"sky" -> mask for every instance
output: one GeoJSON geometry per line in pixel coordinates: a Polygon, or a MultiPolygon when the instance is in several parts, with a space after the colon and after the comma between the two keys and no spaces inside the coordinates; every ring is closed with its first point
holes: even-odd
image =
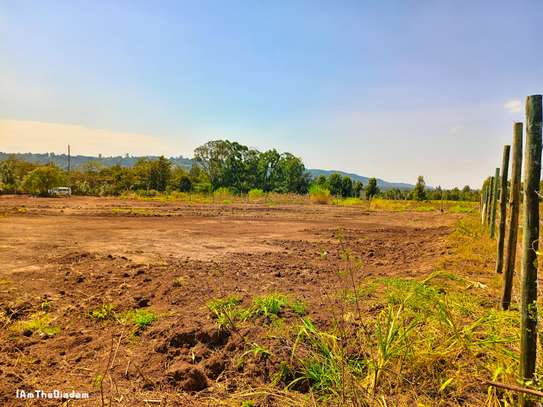
{"type": "Polygon", "coordinates": [[[478,187],[499,166],[503,144],[511,143],[513,122],[523,121],[525,96],[543,93],[543,47],[541,22],[543,2],[487,0],[320,1],[283,0],[261,1],[156,0],[0,1],[0,152],[64,152],[70,143],[73,154],[191,156],[195,147],[214,139],[231,139],[261,150],[273,148],[300,156],[307,167],[341,170],[392,181],[413,183],[422,174],[429,185],[478,187]]]}

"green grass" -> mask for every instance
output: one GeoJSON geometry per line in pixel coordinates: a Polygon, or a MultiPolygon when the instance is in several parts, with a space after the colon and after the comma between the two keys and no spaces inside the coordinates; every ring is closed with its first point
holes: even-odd
{"type": "Polygon", "coordinates": [[[60,331],[60,327],[52,325],[52,320],[49,314],[43,312],[39,312],[32,315],[30,319],[18,322],[13,325],[12,329],[19,333],[23,334],[32,333],[36,332],[42,335],[52,336],[58,334],[60,331]]]}
{"type": "Polygon", "coordinates": [[[285,295],[277,293],[272,293],[272,294],[260,296],[253,299],[253,315],[262,315],[265,317],[277,317],[282,310],[289,305],[289,300],[285,295]]]}
{"type": "Polygon", "coordinates": [[[445,212],[465,214],[474,212],[476,210],[478,203],[476,202],[460,201],[443,201],[437,200],[423,201],[401,200],[388,200],[380,198],[375,198],[371,200],[370,209],[376,210],[400,212],[406,211],[423,212],[434,212],[442,210],[445,212]]]}
{"type": "Polygon", "coordinates": [[[113,304],[102,304],[101,306],[95,309],[91,310],[89,314],[91,318],[98,320],[105,320],[114,319],[115,317],[115,311],[114,313],[116,306],[113,304]]]}
{"type": "Polygon", "coordinates": [[[212,313],[220,328],[235,328],[235,322],[240,319],[244,319],[243,314],[246,312],[238,306],[243,301],[237,296],[232,295],[227,297],[213,299],[207,302],[207,306],[212,313]]]}
{"type": "Polygon", "coordinates": [[[246,307],[241,306],[241,299],[234,295],[213,299],[207,302],[207,307],[212,313],[213,317],[221,328],[235,328],[237,324],[260,316],[264,317],[266,321],[270,322],[277,321],[285,311],[289,310],[298,316],[302,316],[307,313],[305,304],[300,299],[292,299],[285,295],[280,293],[271,293],[254,297],[250,306],[246,307]]]}
{"type": "Polygon", "coordinates": [[[50,311],[53,307],[53,302],[49,299],[45,299],[41,302],[40,306],[41,310],[45,312],[46,312],[50,311]]]}
{"type": "Polygon", "coordinates": [[[306,305],[300,300],[289,301],[289,305],[292,311],[299,316],[303,316],[307,314],[306,307],[306,305]]]}
{"type": "Polygon", "coordinates": [[[146,328],[159,318],[154,311],[150,309],[146,308],[138,308],[140,309],[130,310],[119,315],[119,321],[122,323],[130,323],[136,326],[137,328],[142,329],[146,328]]]}
{"type": "Polygon", "coordinates": [[[266,197],[266,193],[261,189],[251,189],[248,193],[248,197],[249,201],[258,201],[262,200],[266,197]]]}
{"type": "MultiPolygon", "coordinates": [[[[333,296],[337,302],[327,324],[317,323],[306,317],[295,319],[275,319],[284,322],[276,329],[270,324],[265,349],[269,351],[268,359],[275,368],[265,387],[253,389],[250,399],[264,404],[271,397],[289,399],[289,405],[363,405],[396,406],[410,405],[431,406],[437,405],[506,406],[518,405],[518,395],[481,386],[482,381],[493,380],[518,386],[520,322],[518,311],[500,311],[498,307],[501,278],[493,273],[495,244],[481,228],[478,214],[470,212],[456,223],[454,230],[447,238],[447,252],[436,263],[433,272],[415,278],[397,277],[366,277],[356,289],[333,296]]],[[[275,318],[291,307],[292,302],[283,294],[273,293],[253,300],[253,315],[269,315],[275,318]]],[[[538,377],[543,377],[543,364],[540,357],[537,367],[538,377]]],[[[260,319],[247,318],[246,324],[260,323],[260,319]]],[[[532,383],[533,388],[541,390],[543,386],[532,383]]],[[[233,400],[242,395],[231,394],[233,400]]],[[[250,347],[246,354],[252,354],[250,347]]]]}

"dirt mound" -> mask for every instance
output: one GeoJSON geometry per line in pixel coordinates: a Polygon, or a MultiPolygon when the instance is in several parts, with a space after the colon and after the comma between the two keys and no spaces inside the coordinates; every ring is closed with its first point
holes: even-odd
{"type": "Polygon", "coordinates": [[[206,376],[200,367],[193,365],[184,361],[175,361],[168,369],[166,373],[166,378],[167,382],[177,389],[187,391],[199,391],[208,387],[208,381],[206,376]]]}

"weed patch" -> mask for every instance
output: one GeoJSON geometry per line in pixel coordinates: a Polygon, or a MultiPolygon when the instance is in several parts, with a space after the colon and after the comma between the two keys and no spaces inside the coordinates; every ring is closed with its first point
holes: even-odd
{"type": "Polygon", "coordinates": [[[91,310],[89,314],[91,318],[98,320],[105,320],[114,319],[115,317],[115,313],[114,311],[116,307],[114,304],[102,304],[101,306],[93,310],[91,310]]]}
{"type": "Polygon", "coordinates": [[[30,336],[32,333],[36,332],[42,335],[52,336],[60,332],[60,327],[52,325],[52,319],[47,313],[43,312],[39,312],[32,315],[30,319],[22,321],[17,322],[13,327],[14,330],[26,336],[30,336]]]}
{"type": "Polygon", "coordinates": [[[119,316],[119,321],[123,323],[129,323],[134,324],[137,328],[141,329],[145,328],[158,319],[157,315],[152,310],[145,308],[139,308],[141,309],[131,310],[124,313],[119,316]]]}

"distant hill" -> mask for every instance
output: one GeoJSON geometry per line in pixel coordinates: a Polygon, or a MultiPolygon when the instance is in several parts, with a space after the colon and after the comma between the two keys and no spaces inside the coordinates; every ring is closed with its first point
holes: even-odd
{"type": "MultiPolygon", "coordinates": [[[[352,173],[347,173],[342,171],[334,170],[312,169],[308,169],[308,172],[314,177],[322,175],[328,176],[333,173],[337,173],[343,176],[347,176],[354,180],[360,181],[363,185],[367,185],[369,178],[367,177],[352,173]]],[[[395,188],[402,189],[413,189],[414,185],[406,183],[400,183],[388,182],[381,179],[377,178],[377,183],[378,187],[382,190],[386,190],[395,188]]]]}
{"type": "MultiPolygon", "coordinates": [[[[101,163],[106,166],[120,165],[124,167],[131,167],[141,158],[155,159],[159,156],[152,156],[136,157],[127,155],[123,156],[90,156],[76,155],[71,157],[71,167],[75,168],[89,161],[96,161],[101,163]]],[[[67,154],[44,153],[17,153],[13,154],[0,152],[0,160],[4,160],[11,156],[21,160],[42,164],[53,163],[62,168],[67,168],[68,162],[68,158],[67,154]]],[[[361,175],[336,170],[308,169],[307,171],[314,177],[321,175],[328,176],[333,173],[337,173],[343,176],[348,176],[353,180],[357,180],[367,185],[369,178],[361,175]]],[[[404,183],[400,183],[388,182],[378,178],[376,183],[380,189],[385,190],[396,188],[403,189],[412,189],[415,185],[404,183]]],[[[182,156],[170,157],[170,161],[174,164],[189,170],[193,163],[193,160],[182,156]]]]}
{"type": "MultiPolygon", "coordinates": [[[[75,168],[89,161],[94,161],[102,163],[106,167],[117,165],[125,167],[133,167],[137,161],[142,158],[155,159],[160,158],[157,156],[147,156],[135,157],[127,155],[123,156],[91,156],[75,155],[70,158],[71,168],[75,168]]],[[[13,154],[0,152],[0,161],[14,155],[18,159],[30,162],[42,164],[53,163],[61,168],[67,168],[68,162],[68,158],[67,154],[44,153],[17,153],[13,154]]],[[[192,165],[193,160],[180,156],[178,157],[171,157],[170,160],[173,164],[189,169],[192,165]]]]}

